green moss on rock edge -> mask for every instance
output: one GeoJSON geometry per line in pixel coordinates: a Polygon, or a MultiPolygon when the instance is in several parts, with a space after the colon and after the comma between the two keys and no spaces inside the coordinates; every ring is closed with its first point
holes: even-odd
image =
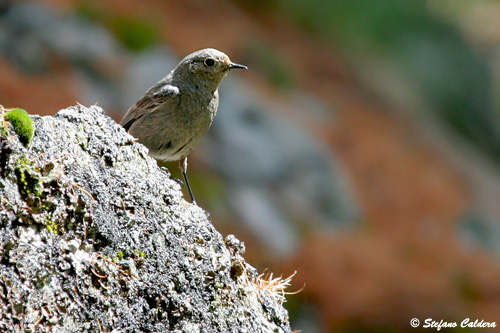
{"type": "Polygon", "coordinates": [[[6,111],[4,118],[12,124],[15,131],[18,135],[21,142],[25,145],[29,145],[34,135],[34,125],[32,120],[28,113],[24,110],[19,108],[15,108],[7,112],[6,111]]]}

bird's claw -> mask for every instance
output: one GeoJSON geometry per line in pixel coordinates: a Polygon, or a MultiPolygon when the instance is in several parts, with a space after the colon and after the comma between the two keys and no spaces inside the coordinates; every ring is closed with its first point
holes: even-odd
{"type": "Polygon", "coordinates": [[[181,187],[184,186],[184,182],[180,179],[173,177],[170,178],[173,180],[181,186],[181,187]]]}

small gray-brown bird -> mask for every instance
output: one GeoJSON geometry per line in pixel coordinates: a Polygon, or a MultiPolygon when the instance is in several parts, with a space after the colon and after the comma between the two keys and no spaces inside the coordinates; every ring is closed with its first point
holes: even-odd
{"type": "Polygon", "coordinates": [[[229,71],[236,68],[247,69],[246,66],[232,63],[227,55],[213,48],[207,48],[193,53],[187,56],[165,77],[148,90],[143,97],[130,108],[121,121],[121,125],[142,144],[149,148],[149,155],[158,160],[167,161],[179,161],[179,166],[191,198],[192,202],[196,204],[187,176],[187,156],[192,151],[209,128],[217,111],[219,98],[218,89],[219,84],[229,71]]]}

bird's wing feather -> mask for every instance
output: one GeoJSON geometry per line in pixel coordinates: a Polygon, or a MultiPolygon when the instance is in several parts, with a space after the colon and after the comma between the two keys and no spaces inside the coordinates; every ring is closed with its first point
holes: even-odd
{"type": "Polygon", "coordinates": [[[156,84],[156,85],[149,89],[141,99],[127,111],[121,122],[121,124],[124,128],[128,130],[132,125],[136,121],[145,115],[155,111],[158,107],[172,99],[180,94],[178,87],[160,82],[156,84]]]}

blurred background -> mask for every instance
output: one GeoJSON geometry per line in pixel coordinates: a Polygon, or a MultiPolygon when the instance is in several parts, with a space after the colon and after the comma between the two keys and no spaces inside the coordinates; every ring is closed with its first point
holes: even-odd
{"type": "MultiPolygon", "coordinates": [[[[387,332],[416,331],[409,326],[411,318],[458,321],[468,318],[500,323],[500,1],[483,0],[272,0],[238,1],[75,0],[17,1],[0,0],[0,105],[25,108],[31,114],[51,115],[78,102],[87,105],[98,103],[117,122],[142,93],[171,70],[182,57],[198,49],[212,46],[228,54],[234,62],[248,65],[248,71],[229,74],[220,88],[221,104],[212,129],[190,157],[189,174],[199,205],[211,213],[210,218],[222,235],[233,234],[246,243],[246,259],[261,271],[267,268],[277,276],[298,272],[289,291],[305,288],[286,302],[293,328],[305,332],[387,332]]],[[[179,176],[176,163],[169,166],[174,176],[179,176]]]]}

